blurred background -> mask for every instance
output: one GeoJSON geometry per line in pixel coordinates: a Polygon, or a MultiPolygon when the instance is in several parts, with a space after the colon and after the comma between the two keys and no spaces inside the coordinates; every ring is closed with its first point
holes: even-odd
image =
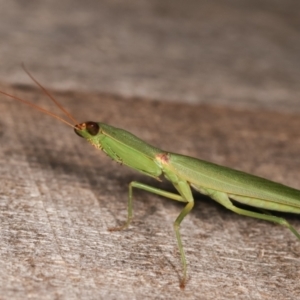
{"type": "Polygon", "coordinates": [[[34,0],[0,0],[0,82],[16,84],[33,84],[21,68],[22,61],[40,82],[50,88],[61,90],[94,91],[130,97],[191,103],[208,103],[253,108],[265,108],[275,110],[300,111],[300,2],[296,0],[206,0],[101,0],[63,0],[40,1],[34,0]]]}

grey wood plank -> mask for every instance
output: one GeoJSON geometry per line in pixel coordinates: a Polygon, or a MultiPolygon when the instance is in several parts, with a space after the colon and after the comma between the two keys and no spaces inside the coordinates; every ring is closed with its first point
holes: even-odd
{"type": "MultiPolygon", "coordinates": [[[[117,164],[76,136],[70,128],[25,106],[1,96],[0,107],[0,281],[1,299],[235,299],[296,299],[299,295],[300,243],[287,229],[265,222],[239,216],[221,207],[209,199],[197,194],[195,208],[182,224],[181,230],[189,266],[189,280],[184,292],[179,289],[181,266],[172,224],[182,208],[181,204],[141,192],[135,192],[134,213],[134,222],[127,231],[110,233],[107,228],[118,224],[126,218],[127,187],[130,180],[137,180],[172,190],[168,184],[155,181],[117,164]]],[[[298,114],[236,109],[206,105],[191,106],[118,97],[99,93],[68,92],[64,93],[52,92],[56,98],[81,121],[91,120],[107,122],[128,130],[149,142],[164,149],[201,158],[275,180],[299,188],[300,119],[298,114]]],[[[55,110],[44,95],[36,89],[1,84],[0,89],[30,100],[48,109],[55,110]]],[[[300,229],[299,216],[284,215],[296,228],[300,229]]]]}
{"type": "Polygon", "coordinates": [[[25,62],[29,69],[44,83],[56,89],[65,90],[78,90],[107,92],[120,95],[171,101],[194,103],[215,103],[232,106],[264,108],[281,110],[300,111],[299,101],[300,95],[300,2],[296,0],[222,0],[208,1],[190,0],[186,1],[176,0],[107,0],[97,1],[93,0],[11,1],[0,0],[0,59],[1,63],[0,80],[11,83],[31,83],[20,67],[21,62],[25,62]]]}

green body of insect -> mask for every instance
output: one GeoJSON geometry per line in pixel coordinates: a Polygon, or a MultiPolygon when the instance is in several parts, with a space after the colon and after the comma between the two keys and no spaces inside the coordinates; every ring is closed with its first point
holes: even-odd
{"type": "Polygon", "coordinates": [[[103,151],[114,160],[152,177],[157,178],[163,176],[173,184],[179,194],[172,193],[137,182],[129,183],[128,214],[127,222],[121,227],[112,230],[120,230],[128,227],[132,219],[132,188],[139,188],[174,200],[187,203],[175,221],[174,226],[183,266],[183,277],[181,283],[181,287],[185,286],[187,266],[179,230],[180,224],[186,215],[190,212],[194,205],[194,201],[191,189],[192,187],[203,194],[207,195],[225,207],[239,214],[278,223],[288,228],[300,239],[300,235],[285,219],[270,215],[246,210],[237,207],[232,203],[231,199],[244,204],[266,210],[270,210],[300,214],[300,191],[259,177],[191,157],[163,151],[148,144],[127,131],[103,123],[87,122],[75,126],[75,132],[103,151]]]}
{"type": "Polygon", "coordinates": [[[87,122],[79,124],[23,66],[24,70],[32,79],[51,99],[66,115],[73,123],[73,124],[42,108],[30,102],[2,91],[0,93],[24,103],[57,119],[73,128],[76,133],[104,152],[115,161],[128,166],[144,174],[159,179],[162,175],[173,184],[178,193],[172,193],[134,181],[129,184],[128,211],[127,221],[123,226],[111,230],[122,230],[129,226],[133,216],[132,209],[133,188],[137,188],[175,200],[187,203],[175,221],[174,226],[183,267],[183,275],[180,286],[184,287],[187,275],[187,265],[179,230],[180,224],[186,215],[190,212],[194,205],[194,199],[192,194],[191,187],[208,196],[235,213],[277,223],[290,229],[300,241],[300,235],[285,219],[267,214],[246,210],[235,206],[231,200],[264,210],[270,210],[300,214],[300,191],[265,179],[242,172],[194,158],[164,151],[150,145],[127,131],[113,127],[103,123],[87,122]]]}

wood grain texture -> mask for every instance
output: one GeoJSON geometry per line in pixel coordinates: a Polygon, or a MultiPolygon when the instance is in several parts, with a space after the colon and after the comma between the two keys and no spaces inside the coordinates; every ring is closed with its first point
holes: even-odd
{"type": "MultiPolygon", "coordinates": [[[[168,183],[160,183],[117,164],[79,138],[67,127],[25,106],[0,96],[0,281],[1,299],[197,299],[296,299],[300,294],[300,242],[286,229],[269,223],[236,215],[197,193],[195,208],[182,224],[181,231],[189,265],[189,281],[184,291],[179,290],[179,278],[181,274],[180,260],[172,224],[183,205],[154,195],[136,191],[134,201],[134,222],[127,231],[110,233],[107,229],[125,220],[128,182],[136,180],[173,190],[168,183]]],[[[300,115],[250,110],[239,110],[206,105],[190,106],[117,97],[101,94],[68,93],[53,93],[57,99],[81,121],[102,121],[126,129],[151,143],[164,149],[197,157],[255,174],[299,188],[300,150],[300,115]]],[[[55,110],[45,96],[35,89],[0,85],[1,89],[32,101],[48,109],[55,110]]],[[[300,229],[299,216],[284,215],[296,228],[300,229]]]]}

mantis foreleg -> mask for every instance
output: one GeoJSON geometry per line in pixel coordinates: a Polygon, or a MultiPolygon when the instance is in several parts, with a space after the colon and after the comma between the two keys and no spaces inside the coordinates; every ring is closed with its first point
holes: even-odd
{"type": "Polygon", "coordinates": [[[180,285],[182,288],[185,286],[187,266],[186,261],[185,255],[181,239],[181,235],[179,230],[180,228],[180,224],[186,215],[190,212],[194,205],[194,200],[189,186],[184,182],[182,186],[178,185],[175,185],[176,188],[180,193],[187,194],[189,199],[186,199],[182,196],[178,194],[168,192],[145,184],[138,182],[134,181],[129,184],[129,190],[127,210],[128,212],[127,216],[127,220],[123,226],[108,229],[111,231],[117,231],[125,229],[129,226],[132,220],[133,214],[133,188],[137,188],[177,201],[182,202],[188,203],[178,216],[173,224],[177,240],[179,250],[183,267],[183,277],[180,285]]]}

